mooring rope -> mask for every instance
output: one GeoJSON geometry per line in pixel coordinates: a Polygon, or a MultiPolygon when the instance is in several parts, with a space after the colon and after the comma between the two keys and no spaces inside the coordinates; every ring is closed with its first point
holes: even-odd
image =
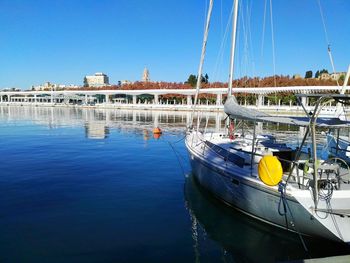
{"type": "Polygon", "coordinates": [[[278,186],[278,191],[281,193],[278,207],[278,211],[281,216],[285,216],[286,220],[286,226],[288,229],[288,224],[287,215],[289,211],[289,213],[293,222],[295,231],[297,232],[304,249],[307,253],[309,252],[301,233],[296,225],[296,220],[295,222],[294,217],[287,201],[286,194],[286,184],[280,183],[278,186]],[[280,211],[281,203],[283,204],[283,212],[280,211]]]}

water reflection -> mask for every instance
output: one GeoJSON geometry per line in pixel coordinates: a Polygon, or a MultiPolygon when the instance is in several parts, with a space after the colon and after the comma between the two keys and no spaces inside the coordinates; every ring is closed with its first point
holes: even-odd
{"type": "MultiPolygon", "coordinates": [[[[144,135],[145,140],[149,139],[150,135],[143,132],[146,128],[150,133],[154,127],[160,127],[163,131],[180,132],[184,132],[189,123],[191,116],[191,112],[184,112],[132,110],[108,109],[69,108],[58,107],[0,106],[0,119],[5,122],[26,121],[30,121],[35,124],[48,126],[50,128],[56,128],[64,126],[77,127],[85,127],[86,138],[97,139],[104,139],[108,137],[111,129],[132,130],[144,135]]],[[[218,131],[224,127],[224,114],[220,112],[211,112],[204,115],[201,113],[197,120],[208,123],[209,130],[218,131]]],[[[161,135],[152,135],[155,139],[159,139],[161,135]]]]}
{"type": "Polygon", "coordinates": [[[153,136],[154,139],[158,140],[161,136],[161,134],[159,133],[154,133],[153,136]]]}
{"type": "Polygon", "coordinates": [[[85,133],[87,138],[92,139],[105,139],[108,137],[109,133],[109,129],[106,125],[106,124],[102,122],[95,121],[93,122],[87,122],[85,125],[85,133]]]}
{"type": "Polygon", "coordinates": [[[144,141],[148,141],[150,138],[149,131],[146,129],[144,129],[143,132],[143,137],[144,141]]]}
{"type": "MultiPolygon", "coordinates": [[[[183,206],[183,178],[179,176],[180,169],[189,170],[183,138],[191,112],[167,112],[73,108],[0,106],[0,124],[2,128],[3,139],[1,144],[2,156],[6,156],[0,167],[2,172],[1,183],[1,210],[3,214],[1,224],[6,226],[0,239],[8,258],[21,255],[20,251],[36,262],[44,249],[54,259],[61,261],[62,251],[68,251],[65,256],[70,259],[74,254],[89,260],[93,257],[100,261],[110,257],[137,258],[136,262],[142,261],[155,262],[161,255],[163,263],[170,254],[173,261],[181,262],[190,261],[193,251],[199,261],[216,262],[220,259],[225,262],[263,262],[307,257],[297,236],[287,235],[229,209],[198,188],[191,177],[186,178],[185,187],[186,211],[183,206]],[[159,126],[163,131],[163,135],[155,141],[153,128],[159,126]],[[192,240],[188,233],[188,211],[192,220],[192,240]],[[15,235],[21,230],[30,233],[28,240],[15,235]],[[167,141],[177,141],[176,150],[170,148],[167,141]],[[43,133],[35,126],[48,127],[49,131],[43,133]],[[84,133],[86,138],[106,140],[102,143],[97,140],[84,141],[84,133]],[[134,253],[141,245],[146,253],[134,253]],[[149,255],[148,261],[143,258],[145,254],[149,255]],[[221,253],[217,258],[213,253],[221,253]]],[[[225,114],[212,112],[199,115],[194,121],[201,121],[201,127],[208,123],[207,131],[219,131],[224,128],[225,114]]],[[[259,124],[257,130],[273,135],[295,137],[300,132],[298,128],[280,125],[259,124]]],[[[309,241],[307,244],[313,256],[345,253],[332,244],[309,241]]],[[[252,125],[242,125],[242,130],[248,133],[252,125]]]]}
{"type": "MultiPolygon", "coordinates": [[[[11,106],[0,106],[0,120],[7,122],[29,121],[34,124],[46,126],[52,129],[63,127],[67,127],[84,128],[86,138],[102,140],[108,138],[112,129],[124,132],[135,133],[142,137],[146,141],[150,139],[159,140],[162,135],[152,133],[153,128],[159,127],[167,134],[173,134],[185,133],[186,129],[189,125],[192,112],[166,111],[130,110],[110,109],[101,109],[52,107],[11,106]]],[[[293,147],[300,144],[304,133],[304,128],[295,126],[266,123],[257,123],[256,128],[257,132],[261,134],[268,134],[274,136],[281,142],[286,142],[293,147]]],[[[200,112],[194,116],[193,128],[199,126],[201,131],[210,132],[216,132],[223,131],[225,127],[226,117],[223,112],[200,112]]],[[[246,134],[252,133],[253,127],[253,123],[248,123],[236,122],[235,131],[246,134]]],[[[324,138],[321,135],[319,142],[321,152],[325,143],[324,138]]],[[[310,144],[308,139],[307,144],[310,144]]]]}
{"type": "Polygon", "coordinates": [[[294,234],[278,229],[257,221],[231,208],[224,205],[219,201],[215,199],[197,183],[192,175],[189,175],[185,182],[184,189],[185,200],[192,224],[192,232],[194,252],[198,263],[206,258],[202,256],[207,246],[208,238],[216,242],[221,253],[222,262],[271,262],[320,257],[343,254],[348,254],[350,250],[348,246],[343,244],[314,239],[306,238],[305,239],[309,252],[305,252],[298,236],[294,234]]]}

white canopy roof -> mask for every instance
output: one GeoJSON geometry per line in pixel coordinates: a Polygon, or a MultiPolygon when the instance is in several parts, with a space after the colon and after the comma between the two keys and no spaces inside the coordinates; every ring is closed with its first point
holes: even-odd
{"type": "MultiPolygon", "coordinates": [[[[238,119],[262,122],[280,123],[285,124],[300,126],[309,126],[310,122],[309,117],[298,117],[276,116],[267,114],[253,109],[249,109],[245,107],[240,106],[237,102],[236,98],[232,95],[226,102],[224,106],[224,110],[227,115],[232,119],[238,119]]],[[[335,128],[346,127],[350,126],[350,122],[340,120],[340,119],[335,117],[333,118],[317,118],[316,122],[316,126],[321,127],[331,127],[335,128]]]]}

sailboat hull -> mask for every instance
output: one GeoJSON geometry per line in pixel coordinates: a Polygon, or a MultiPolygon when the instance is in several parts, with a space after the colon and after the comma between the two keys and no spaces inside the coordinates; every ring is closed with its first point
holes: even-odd
{"type": "Polygon", "coordinates": [[[193,174],[199,183],[216,197],[225,203],[259,220],[277,227],[311,236],[324,238],[336,241],[340,241],[340,239],[330,231],[314,216],[301,204],[293,196],[287,196],[287,205],[290,206],[285,208],[281,199],[281,195],[278,191],[277,187],[272,187],[264,186],[256,182],[254,178],[255,171],[253,171],[251,176],[242,173],[242,169],[238,167],[235,169],[231,167],[227,169],[207,156],[202,155],[186,142],[187,147],[190,155],[190,160],[193,174]]]}

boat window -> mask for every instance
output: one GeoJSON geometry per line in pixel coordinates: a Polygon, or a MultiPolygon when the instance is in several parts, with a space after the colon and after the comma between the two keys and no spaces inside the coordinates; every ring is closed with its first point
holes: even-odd
{"type": "Polygon", "coordinates": [[[208,141],[205,141],[205,144],[209,147],[219,155],[225,159],[233,163],[242,168],[243,168],[245,163],[245,159],[242,157],[234,153],[232,153],[223,148],[208,141]]]}

